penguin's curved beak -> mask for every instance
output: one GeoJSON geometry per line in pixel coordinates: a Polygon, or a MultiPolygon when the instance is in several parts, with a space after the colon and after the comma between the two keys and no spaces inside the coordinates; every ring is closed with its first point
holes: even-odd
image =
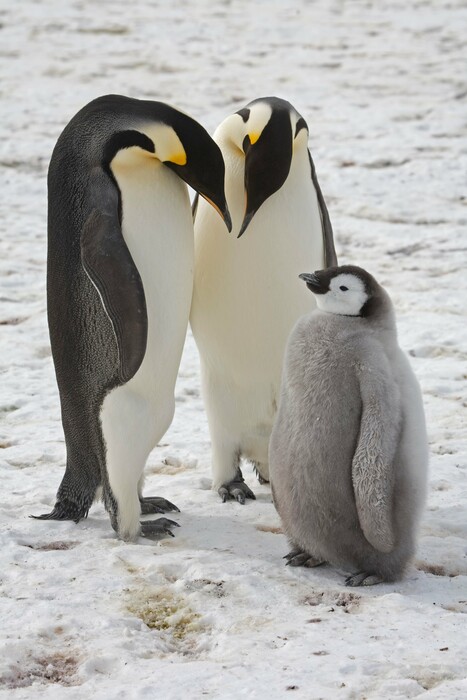
{"type": "Polygon", "coordinates": [[[209,165],[209,154],[206,154],[206,166],[201,168],[201,173],[198,168],[191,165],[189,157],[186,165],[181,166],[171,162],[164,162],[172,170],[201,196],[214,207],[224,221],[229,232],[232,230],[232,225],[231,218],[226,199],[224,189],[224,175],[225,171],[223,159],[220,163],[216,157],[211,162],[211,168],[209,165]]]}
{"type": "Polygon", "coordinates": [[[261,206],[267,199],[281,188],[288,176],[291,164],[293,140],[289,112],[281,110],[273,110],[270,119],[259,136],[256,132],[246,136],[243,142],[243,148],[245,155],[245,174],[246,210],[238,237],[242,236],[256,213],[261,206]]]}
{"type": "Polygon", "coordinates": [[[178,125],[180,137],[186,152],[186,162],[182,164],[172,161],[164,161],[164,165],[168,167],[212,205],[223,219],[229,232],[233,229],[224,190],[225,166],[222,154],[219,147],[204,129],[188,117],[184,117],[187,124],[182,132],[182,125],[178,125]]]}
{"type": "Polygon", "coordinates": [[[328,287],[322,283],[316,273],[303,273],[298,276],[306,283],[308,289],[315,294],[324,294],[328,291],[328,287]]]}
{"type": "Polygon", "coordinates": [[[231,232],[232,228],[232,223],[230,213],[224,196],[224,202],[222,208],[218,205],[209,197],[201,192],[198,193],[217,211],[224,221],[229,232],[231,232]]]}

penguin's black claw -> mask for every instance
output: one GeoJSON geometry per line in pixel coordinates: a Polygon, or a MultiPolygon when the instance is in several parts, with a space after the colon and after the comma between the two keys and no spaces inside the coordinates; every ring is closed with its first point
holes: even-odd
{"type": "Polygon", "coordinates": [[[287,559],[286,566],[290,566],[295,567],[303,566],[307,568],[313,568],[321,565],[325,563],[324,560],[320,560],[315,558],[304,551],[300,549],[294,549],[282,558],[287,559]]]}
{"type": "Polygon", "coordinates": [[[259,468],[257,464],[254,464],[253,467],[254,473],[256,474],[258,481],[260,485],[264,485],[269,483],[269,479],[265,478],[261,473],[259,468]]]}
{"type": "Polygon", "coordinates": [[[232,481],[222,485],[218,490],[218,492],[224,504],[228,499],[233,499],[243,505],[245,504],[245,499],[248,498],[256,501],[256,496],[244,481],[242,476],[240,474],[240,478],[237,477],[232,481]]]}
{"type": "Polygon", "coordinates": [[[379,576],[375,574],[367,572],[357,572],[345,578],[345,585],[350,587],[365,586],[375,585],[383,582],[383,579],[379,576]]]}
{"type": "Polygon", "coordinates": [[[29,518],[40,520],[72,520],[77,524],[82,518],[87,518],[89,509],[78,505],[70,501],[64,500],[66,501],[58,501],[51,512],[49,513],[38,515],[30,515],[29,518]]]}
{"type": "Polygon", "coordinates": [[[283,557],[284,559],[289,560],[293,559],[296,556],[303,553],[303,550],[302,550],[298,548],[292,550],[283,557]]]}
{"type": "Polygon", "coordinates": [[[139,497],[142,515],[158,513],[163,513],[171,511],[180,512],[180,509],[175,505],[169,501],[161,497],[139,497]]]}
{"type": "Polygon", "coordinates": [[[169,536],[174,537],[171,528],[180,526],[178,523],[167,518],[161,518],[151,521],[141,521],[141,535],[144,537],[151,537],[159,539],[169,536]]]}

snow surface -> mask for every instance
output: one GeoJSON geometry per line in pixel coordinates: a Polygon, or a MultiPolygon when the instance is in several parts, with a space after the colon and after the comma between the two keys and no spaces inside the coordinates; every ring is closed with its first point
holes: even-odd
{"type": "Polygon", "coordinates": [[[126,0],[24,0],[14,3],[1,0],[0,33],[2,119],[0,125],[1,219],[1,391],[0,604],[1,615],[0,698],[160,698],[164,700],[184,698],[467,698],[466,358],[467,86],[466,75],[467,4],[462,0],[300,0],[292,1],[126,0]],[[226,116],[257,96],[275,94],[290,100],[309,122],[311,147],[334,226],[340,261],[366,266],[390,292],[397,310],[401,344],[409,353],[423,389],[431,449],[430,493],[416,560],[403,581],[368,589],[345,589],[341,573],[331,569],[291,570],[280,559],[288,550],[267,486],[259,486],[249,468],[244,470],[258,500],[245,505],[222,504],[210,488],[210,442],[201,400],[197,352],[189,334],[176,390],[177,410],[173,425],[148,460],[146,493],[166,496],[181,507],[175,539],[127,544],[116,540],[101,504],[81,524],[33,521],[27,516],[49,510],[64,470],[65,450],[46,322],[45,281],[46,235],[46,169],[55,140],[70,117],[90,99],[111,92],[167,101],[197,117],[210,131],[226,116]]]}

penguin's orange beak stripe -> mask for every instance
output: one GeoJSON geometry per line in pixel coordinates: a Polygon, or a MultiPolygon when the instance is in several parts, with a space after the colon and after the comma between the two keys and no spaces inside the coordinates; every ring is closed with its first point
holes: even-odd
{"type": "Polygon", "coordinates": [[[182,166],[186,165],[187,159],[186,155],[184,152],[180,152],[175,154],[166,160],[168,160],[168,161],[176,164],[182,166]]]}
{"type": "Polygon", "coordinates": [[[200,193],[203,198],[218,212],[222,219],[225,223],[229,231],[231,230],[231,221],[230,214],[226,207],[226,211],[224,212],[207,196],[201,193],[200,193]]]}
{"type": "Polygon", "coordinates": [[[223,217],[224,219],[222,211],[220,209],[210,198],[203,194],[202,193],[203,198],[218,212],[222,219],[223,217]]]}

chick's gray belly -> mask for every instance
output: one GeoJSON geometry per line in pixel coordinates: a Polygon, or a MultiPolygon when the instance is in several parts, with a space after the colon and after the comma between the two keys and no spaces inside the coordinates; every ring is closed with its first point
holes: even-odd
{"type": "Polygon", "coordinates": [[[333,362],[331,352],[328,352],[329,367],[323,367],[323,363],[310,363],[301,377],[289,385],[284,393],[278,430],[283,429],[283,435],[275,435],[271,445],[279,444],[277,459],[281,462],[273,467],[273,473],[279,472],[277,483],[273,482],[276,499],[280,504],[279,510],[286,533],[292,542],[314,556],[333,562],[347,562],[347,552],[356,535],[361,536],[354,500],[351,473],[352,459],[358,439],[361,410],[359,389],[350,358],[333,362]]]}

